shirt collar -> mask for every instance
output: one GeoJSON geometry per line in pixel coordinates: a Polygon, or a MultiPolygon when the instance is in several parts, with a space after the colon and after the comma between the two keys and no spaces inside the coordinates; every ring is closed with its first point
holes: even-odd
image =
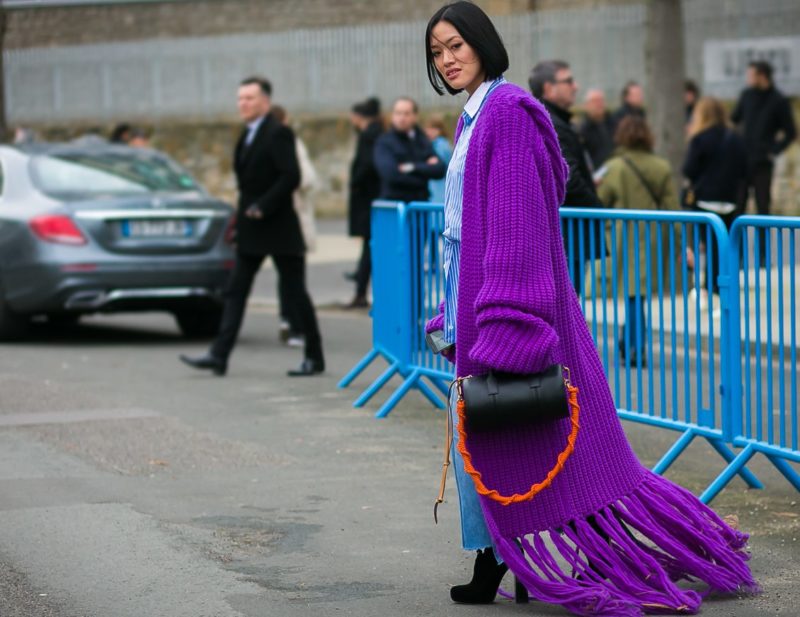
{"type": "Polygon", "coordinates": [[[258,129],[266,116],[265,115],[259,117],[247,124],[248,132],[255,133],[258,129]]]}
{"type": "Polygon", "coordinates": [[[502,82],[503,78],[501,77],[494,80],[488,80],[483,82],[478,88],[469,98],[465,105],[462,115],[465,125],[469,126],[475,118],[480,110],[487,96],[495,85],[502,82]]]}

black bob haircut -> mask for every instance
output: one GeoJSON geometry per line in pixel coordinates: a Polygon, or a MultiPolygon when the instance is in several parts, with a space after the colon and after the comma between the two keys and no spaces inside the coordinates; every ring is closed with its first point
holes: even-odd
{"type": "Polygon", "coordinates": [[[269,80],[265,78],[258,76],[251,76],[244,79],[240,82],[240,86],[251,85],[258,85],[262,93],[267,96],[271,98],[272,92],[272,86],[269,80]]]}
{"type": "Polygon", "coordinates": [[[478,57],[487,80],[492,80],[501,76],[509,67],[508,54],[500,36],[490,19],[482,9],[471,2],[459,1],[443,6],[433,15],[428,23],[425,35],[425,46],[428,78],[435,91],[440,95],[444,94],[445,90],[453,96],[461,91],[451,88],[436,69],[430,43],[434,27],[441,21],[445,21],[453,25],[463,39],[474,51],[478,57]]]}

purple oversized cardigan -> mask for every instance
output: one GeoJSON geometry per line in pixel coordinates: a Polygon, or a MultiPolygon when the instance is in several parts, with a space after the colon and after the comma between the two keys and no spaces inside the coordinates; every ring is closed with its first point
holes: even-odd
{"type": "MultiPolygon", "coordinates": [[[[706,581],[711,588],[728,592],[755,587],[742,551],[747,537],[730,528],[691,494],[650,472],[639,463],[625,438],[603,368],[568,274],[558,210],[563,200],[568,170],[549,116],[542,105],[519,87],[509,84],[498,88],[486,102],[471,138],[464,175],[461,255],[457,313],[456,372],[460,376],[485,374],[490,369],[515,373],[536,373],[557,362],[568,366],[579,393],[581,424],[575,451],[553,483],[530,502],[503,506],[482,496],[481,500],[487,524],[504,559],[537,599],[559,603],[579,614],[639,615],[645,602],[695,610],[701,601],[697,592],[679,590],[670,579],[677,573],[706,581]],[[620,511],[626,499],[653,518],[642,532],[652,542],[670,545],[675,563],[662,572],[644,548],[630,549],[630,558],[646,562],[653,572],[633,573],[618,552],[610,549],[609,535],[627,536],[620,511]],[[539,533],[547,534],[565,560],[595,554],[582,582],[576,582],[570,575],[546,577],[531,572],[530,562],[549,567],[552,549],[529,538],[539,533]],[[608,576],[625,575],[613,585],[592,580],[592,574],[604,569],[600,562],[608,565],[608,576]],[[701,530],[709,545],[698,549],[686,528],[701,530]],[[574,530],[573,548],[563,547],[565,530],[574,530]],[[597,522],[608,517],[610,528],[598,533],[597,522]],[[714,564],[696,554],[714,555],[714,564]]],[[[522,493],[545,477],[565,444],[571,426],[566,420],[528,428],[468,435],[467,445],[485,483],[505,494],[522,493]]],[[[441,329],[441,313],[425,329],[441,329]]],[[[573,573],[588,569],[574,566],[573,573]]]]}

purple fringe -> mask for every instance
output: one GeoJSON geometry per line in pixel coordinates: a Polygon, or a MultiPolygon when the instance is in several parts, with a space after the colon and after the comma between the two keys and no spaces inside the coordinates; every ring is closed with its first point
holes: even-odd
{"type": "Polygon", "coordinates": [[[746,548],[748,536],[732,528],[688,491],[649,472],[644,482],[632,493],[584,519],[577,519],[561,528],[538,531],[522,537],[503,537],[491,516],[487,516],[487,524],[501,557],[536,600],[561,605],[578,616],[638,617],[644,614],[696,614],[707,593],[758,593],[759,589],[746,563],[749,558],[746,548]],[[682,588],[675,584],[680,580],[704,582],[708,587],[703,592],[682,588]]]}

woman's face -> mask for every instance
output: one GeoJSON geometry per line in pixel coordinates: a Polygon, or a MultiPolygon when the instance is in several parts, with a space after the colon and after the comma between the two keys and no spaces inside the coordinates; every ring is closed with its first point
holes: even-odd
{"type": "Polygon", "coordinates": [[[432,126],[427,126],[423,129],[426,135],[431,142],[438,138],[441,134],[440,130],[436,127],[432,126]]]}
{"type": "Polygon", "coordinates": [[[456,28],[450,23],[446,21],[441,21],[433,27],[430,44],[435,66],[440,75],[451,88],[457,90],[465,90],[471,95],[485,79],[482,65],[478,56],[462,37],[456,28]]]}

